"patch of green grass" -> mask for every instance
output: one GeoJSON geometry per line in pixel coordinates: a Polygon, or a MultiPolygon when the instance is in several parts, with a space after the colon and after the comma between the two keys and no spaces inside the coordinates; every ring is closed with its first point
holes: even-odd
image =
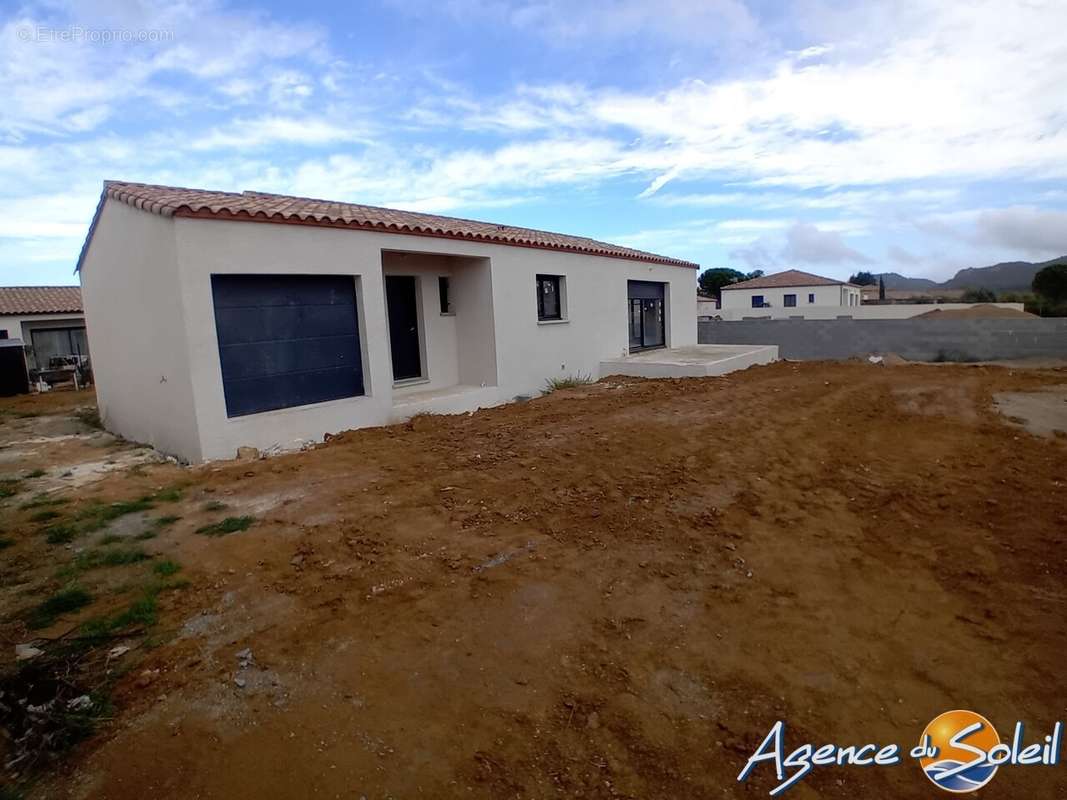
{"type": "Polygon", "coordinates": [[[120,542],[124,540],[124,537],[116,534],[107,534],[101,538],[99,542],[100,545],[108,545],[120,542]]]}
{"type": "Polygon", "coordinates": [[[46,522],[57,518],[61,516],[60,513],[52,509],[44,509],[32,515],[29,519],[33,522],[46,522]]]}
{"type": "Polygon", "coordinates": [[[45,529],[47,544],[64,544],[72,542],[78,533],[76,529],[70,525],[64,525],[56,524],[45,529]]]}
{"type": "Polygon", "coordinates": [[[21,509],[26,510],[36,508],[60,506],[69,502],[69,498],[53,498],[43,493],[37,495],[29,501],[22,504],[21,509]]]}
{"type": "Polygon", "coordinates": [[[156,538],[158,535],[158,531],[150,529],[137,534],[134,538],[135,540],[140,541],[144,541],[156,538]]]}
{"type": "Polygon", "coordinates": [[[161,491],[153,495],[153,499],[164,502],[176,502],[182,499],[182,492],[180,488],[176,487],[172,487],[161,491]]]}
{"type": "Polygon", "coordinates": [[[561,378],[551,378],[546,380],[546,386],[542,393],[547,394],[557,390],[568,389],[591,384],[595,382],[591,375],[584,375],[579,372],[574,375],[561,378]]]}
{"type": "Polygon", "coordinates": [[[15,541],[9,538],[0,537],[0,550],[3,550],[14,545],[15,541]]]}
{"type": "Polygon", "coordinates": [[[213,500],[206,503],[203,507],[203,511],[214,512],[223,510],[227,508],[226,504],[217,500],[213,500]]]}
{"type": "Polygon", "coordinates": [[[50,626],[62,615],[79,609],[90,604],[93,598],[84,588],[74,585],[58,592],[31,610],[27,622],[28,626],[32,629],[38,629],[50,626]]]}
{"type": "Polygon", "coordinates": [[[27,473],[24,477],[27,479],[33,479],[43,477],[47,472],[43,469],[39,468],[27,473]]]}
{"type": "Polygon", "coordinates": [[[21,480],[16,478],[9,478],[0,480],[0,499],[3,499],[11,497],[18,493],[21,489],[21,480]]]}
{"type": "Polygon", "coordinates": [[[110,504],[94,503],[80,510],[76,517],[79,522],[80,532],[93,532],[102,528],[112,521],[128,514],[149,510],[155,507],[151,497],[143,497],[135,500],[114,502],[110,504]]]}
{"type": "Polygon", "coordinates": [[[122,611],[112,616],[95,618],[82,625],[82,635],[88,637],[101,637],[131,627],[151,628],[158,621],[158,597],[164,591],[178,590],[188,585],[188,581],[167,581],[166,579],[152,582],[143,588],[141,595],[122,611]]]}
{"type": "Polygon", "coordinates": [[[181,565],[174,561],[169,559],[167,559],[156,563],[153,567],[153,571],[158,575],[162,577],[171,577],[181,570],[181,565]]]}
{"type": "Polygon", "coordinates": [[[77,569],[82,570],[104,567],[124,566],[141,562],[150,559],[151,555],[139,548],[112,548],[104,550],[90,550],[78,554],[72,563],[77,569]]]}
{"type": "Polygon", "coordinates": [[[173,524],[181,519],[181,517],[176,515],[166,515],[156,519],[153,523],[155,527],[160,528],[168,526],[173,524]]]}
{"type": "Polygon", "coordinates": [[[199,534],[214,536],[222,536],[232,533],[246,530],[254,521],[254,517],[250,516],[241,516],[239,517],[228,517],[219,522],[203,526],[195,531],[199,534]]]}

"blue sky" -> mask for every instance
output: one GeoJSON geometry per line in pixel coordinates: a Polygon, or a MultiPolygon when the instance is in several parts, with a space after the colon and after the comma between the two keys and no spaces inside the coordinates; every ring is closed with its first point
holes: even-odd
{"type": "Polygon", "coordinates": [[[865,268],[942,279],[962,268],[1015,259],[1042,260],[1067,252],[1067,2],[1048,0],[955,3],[932,0],[876,2],[696,0],[463,0],[248,4],[194,0],[167,4],[52,1],[3,5],[0,29],[0,285],[75,283],[72,269],[105,178],[228,190],[252,189],[392,206],[581,234],[716,266],[772,271],[796,267],[838,278],[865,268]]]}

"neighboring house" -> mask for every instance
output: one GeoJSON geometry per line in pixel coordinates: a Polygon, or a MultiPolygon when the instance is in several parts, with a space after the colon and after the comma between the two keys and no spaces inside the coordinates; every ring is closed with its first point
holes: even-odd
{"type": "Polygon", "coordinates": [[[21,339],[26,347],[28,368],[48,368],[49,361],[53,356],[88,355],[88,349],[80,288],[76,286],[27,286],[23,287],[0,287],[0,339],[21,339]]]}
{"type": "Polygon", "coordinates": [[[718,312],[719,304],[715,298],[702,294],[698,292],[697,297],[697,314],[698,318],[715,316],[718,312]]]}
{"type": "Polygon", "coordinates": [[[107,429],[193,461],[233,457],[239,445],[286,448],[340,430],[384,424],[424,412],[460,412],[539,393],[548,379],[583,374],[598,377],[601,360],[654,348],[696,344],[695,264],[580,237],[404,211],[251,192],[236,194],[107,181],[78,264],[94,355],[94,372],[101,415],[107,429]]]}
{"type": "Polygon", "coordinates": [[[736,315],[753,316],[803,316],[807,309],[839,309],[842,315],[861,305],[861,291],[859,286],[797,270],[790,270],[724,286],[720,290],[721,311],[735,319],[736,315]]]}

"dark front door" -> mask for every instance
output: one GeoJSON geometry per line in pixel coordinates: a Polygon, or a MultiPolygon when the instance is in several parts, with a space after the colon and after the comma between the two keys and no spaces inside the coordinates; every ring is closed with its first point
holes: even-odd
{"type": "Polygon", "coordinates": [[[665,346],[665,287],[663,283],[639,281],[628,281],[629,344],[631,351],[661,347],[665,346]]]}
{"type": "Polygon", "coordinates": [[[386,276],[386,293],[390,340],[394,379],[398,381],[422,376],[418,327],[418,311],[416,293],[416,279],[411,276],[386,276]]]}

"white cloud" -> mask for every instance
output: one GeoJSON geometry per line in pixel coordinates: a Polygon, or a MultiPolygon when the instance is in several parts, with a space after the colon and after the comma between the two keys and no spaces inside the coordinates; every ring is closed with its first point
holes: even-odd
{"type": "Polygon", "coordinates": [[[1023,252],[1036,257],[1056,257],[1067,254],[1067,211],[1044,210],[1031,207],[1012,207],[1003,209],[987,210],[978,214],[975,224],[978,241],[999,247],[1023,252]]]}
{"type": "Polygon", "coordinates": [[[863,264],[873,264],[872,259],[846,244],[841,235],[835,231],[822,230],[811,224],[797,223],[788,230],[786,236],[786,245],[781,254],[788,261],[801,262],[807,264],[839,265],[848,263],[863,264]]]}

